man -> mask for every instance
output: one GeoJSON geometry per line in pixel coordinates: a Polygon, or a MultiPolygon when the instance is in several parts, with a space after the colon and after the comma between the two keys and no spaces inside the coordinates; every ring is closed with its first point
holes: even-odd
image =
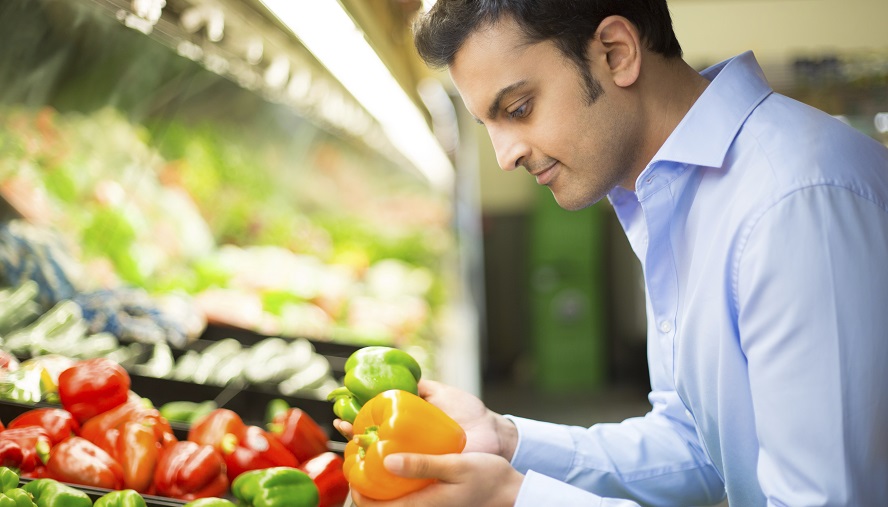
{"type": "Polygon", "coordinates": [[[359,506],[476,506],[705,505],[728,499],[732,507],[768,505],[888,505],[888,201],[888,149],[825,114],[772,92],[752,54],[746,53],[698,74],[681,59],[665,0],[440,0],[416,25],[415,42],[422,57],[433,66],[446,66],[469,112],[486,127],[503,170],[526,169],[565,209],[580,209],[608,196],[643,267],[646,287],[652,410],[646,416],[589,428],[569,427],[495,414],[474,397],[442,384],[423,382],[420,394],[452,415],[468,431],[468,448],[458,456],[395,455],[385,465],[400,476],[438,478],[434,485],[389,504],[355,496],[359,506]]]}

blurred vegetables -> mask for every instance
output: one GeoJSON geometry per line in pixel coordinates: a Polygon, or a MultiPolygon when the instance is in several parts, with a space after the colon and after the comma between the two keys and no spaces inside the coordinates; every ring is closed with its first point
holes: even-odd
{"type": "Polygon", "coordinates": [[[161,415],[169,421],[173,421],[191,424],[214,410],[218,407],[215,401],[210,400],[202,402],[180,401],[169,402],[161,406],[159,410],[161,415]]]}

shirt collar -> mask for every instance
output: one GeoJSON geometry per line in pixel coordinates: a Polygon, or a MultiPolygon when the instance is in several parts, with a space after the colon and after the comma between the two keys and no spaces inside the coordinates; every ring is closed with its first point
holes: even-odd
{"type": "Polygon", "coordinates": [[[740,128],[757,105],[772,92],[752,52],[749,51],[704,70],[701,74],[711,82],[657,153],[649,166],[658,161],[669,161],[707,167],[721,167],[728,150],[740,128]]]}

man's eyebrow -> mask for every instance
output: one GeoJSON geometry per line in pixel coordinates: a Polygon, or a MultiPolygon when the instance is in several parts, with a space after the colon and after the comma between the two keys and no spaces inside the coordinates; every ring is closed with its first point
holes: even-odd
{"type": "Polygon", "coordinates": [[[503,88],[498,92],[488,109],[487,114],[488,119],[495,119],[501,107],[501,103],[505,96],[513,91],[526,85],[528,81],[524,80],[521,80],[503,88]]]}

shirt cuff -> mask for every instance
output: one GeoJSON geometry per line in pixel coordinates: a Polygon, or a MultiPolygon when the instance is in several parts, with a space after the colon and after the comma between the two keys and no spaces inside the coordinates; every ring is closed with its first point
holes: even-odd
{"type": "Polygon", "coordinates": [[[542,505],[553,505],[553,501],[557,500],[558,507],[598,507],[602,505],[602,498],[583,490],[530,470],[526,476],[519,491],[514,507],[538,507],[542,505]]]}
{"type": "Polygon", "coordinates": [[[511,463],[516,470],[525,475],[532,470],[560,481],[565,481],[571,469],[575,453],[575,447],[573,439],[567,427],[563,425],[539,421],[507,415],[505,417],[514,423],[518,431],[518,442],[511,463]]]}

